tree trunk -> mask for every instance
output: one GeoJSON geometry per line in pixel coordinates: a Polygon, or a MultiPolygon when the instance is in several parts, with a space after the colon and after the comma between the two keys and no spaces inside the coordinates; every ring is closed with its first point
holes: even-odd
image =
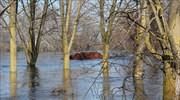
{"type": "MultiPolygon", "coordinates": [[[[137,30],[137,33],[135,41],[136,41],[137,47],[135,54],[134,67],[133,73],[135,86],[134,89],[135,87],[135,99],[138,100],[145,100],[146,98],[144,90],[144,84],[142,79],[143,77],[143,68],[144,64],[143,59],[143,55],[145,48],[145,43],[146,31],[141,27],[140,26],[137,30]]],[[[140,0],[140,4],[141,10],[140,8],[141,15],[140,22],[141,26],[146,27],[146,20],[147,22],[146,14],[147,8],[146,8],[147,6],[146,1],[142,0],[140,0]]]]}
{"type": "Polygon", "coordinates": [[[179,4],[180,0],[171,0],[170,3],[169,17],[168,21],[169,27],[171,31],[171,34],[168,35],[172,50],[173,54],[173,57],[176,64],[175,63],[176,67],[175,65],[176,74],[175,72],[176,78],[176,99],[179,100],[180,98],[180,23],[179,25],[180,21],[180,8],[179,10],[180,2],[179,4]]]}
{"type": "Polygon", "coordinates": [[[60,0],[59,2],[60,6],[61,23],[62,37],[63,52],[64,62],[64,70],[66,70],[70,69],[70,52],[74,39],[75,35],[77,31],[78,23],[79,21],[80,11],[82,7],[82,5],[84,1],[82,0],[78,1],[78,3],[77,8],[75,13],[76,13],[73,24],[72,32],[71,37],[69,43],[68,42],[68,37],[67,37],[69,33],[70,29],[71,25],[70,27],[71,14],[72,0],[66,0],[66,10],[64,10],[64,6],[65,4],[64,0],[60,0]]]}
{"type": "Polygon", "coordinates": [[[61,18],[61,22],[62,36],[63,49],[64,61],[64,70],[68,70],[70,67],[70,58],[69,60],[70,51],[68,49],[69,45],[68,47],[68,41],[67,36],[69,29],[70,25],[69,27],[70,23],[71,13],[72,0],[67,1],[66,13],[64,13],[64,0],[60,0],[61,4],[60,2],[61,11],[60,9],[61,18]]]}
{"type": "Polygon", "coordinates": [[[64,69],[66,70],[70,68],[70,55],[69,51],[65,52],[67,51],[64,51],[64,69]]]}
{"type": "Polygon", "coordinates": [[[176,92],[175,85],[175,81],[173,75],[174,77],[173,72],[173,70],[168,62],[165,62],[164,65],[164,70],[165,72],[163,76],[163,100],[176,100],[175,97],[175,90],[176,92]]]}
{"type": "MultiPolygon", "coordinates": [[[[163,100],[168,100],[172,99],[174,100],[176,95],[175,82],[174,78],[175,74],[173,70],[174,70],[174,64],[171,64],[172,53],[173,55],[173,59],[176,61],[175,51],[177,53],[176,49],[173,43],[174,39],[170,36],[172,36],[168,25],[167,24],[164,13],[163,12],[162,6],[159,0],[155,1],[149,0],[152,10],[155,16],[156,22],[158,26],[158,28],[162,37],[161,36],[162,40],[162,44],[163,52],[162,61],[164,62],[164,66],[163,71],[164,69],[163,84],[163,100]],[[169,51],[169,44],[172,50],[172,51],[173,52],[169,51]]],[[[176,0],[173,0],[170,2],[174,1],[176,0]]]]}
{"type": "Polygon", "coordinates": [[[37,59],[37,56],[35,56],[31,54],[30,54],[26,56],[27,62],[27,66],[31,67],[35,67],[37,59]]]}
{"type": "Polygon", "coordinates": [[[109,71],[108,66],[109,52],[109,44],[106,44],[104,49],[103,50],[103,57],[102,61],[103,59],[102,64],[102,71],[104,76],[108,76],[108,69],[109,71]]]}
{"type": "MultiPolygon", "coordinates": [[[[143,59],[143,54],[145,47],[145,37],[146,33],[144,29],[141,27],[140,26],[137,30],[137,33],[135,41],[136,41],[137,47],[135,55],[134,68],[134,78],[135,78],[139,79],[138,78],[142,79],[143,75],[143,64],[144,66],[143,62],[144,63],[142,59],[143,59]]],[[[143,27],[146,27],[146,9],[143,9],[147,6],[145,0],[143,3],[143,0],[140,0],[141,12],[141,17],[140,22],[143,27]]]]}
{"type": "Polygon", "coordinates": [[[68,100],[68,96],[69,94],[74,94],[72,90],[70,89],[72,88],[71,85],[70,81],[71,83],[70,78],[70,70],[68,69],[64,69],[63,74],[63,91],[64,93],[63,100],[68,100]],[[72,92],[73,93],[71,93],[71,92],[72,92]]]}
{"type": "Polygon", "coordinates": [[[103,75],[109,74],[108,73],[108,66],[109,54],[109,50],[110,38],[112,33],[115,26],[113,28],[113,24],[115,19],[115,11],[117,0],[113,0],[112,3],[109,13],[110,13],[109,16],[107,29],[105,32],[105,23],[104,12],[104,8],[105,0],[100,0],[100,29],[102,37],[102,46],[103,54],[102,65],[102,69],[103,75]]]}
{"type": "MultiPolygon", "coordinates": [[[[9,23],[10,37],[10,72],[16,72],[17,70],[17,57],[16,59],[17,55],[17,51],[16,36],[16,13],[17,1],[14,1],[10,8],[10,19],[9,23]]],[[[13,0],[9,0],[11,1],[13,0]]]]}
{"type": "Polygon", "coordinates": [[[28,36],[29,34],[28,39],[28,48],[26,56],[29,56],[27,58],[27,62],[28,66],[33,66],[34,68],[37,59],[35,57],[36,53],[35,48],[35,27],[34,29],[35,25],[35,14],[36,4],[36,0],[30,0],[30,21],[29,32],[28,36]]]}

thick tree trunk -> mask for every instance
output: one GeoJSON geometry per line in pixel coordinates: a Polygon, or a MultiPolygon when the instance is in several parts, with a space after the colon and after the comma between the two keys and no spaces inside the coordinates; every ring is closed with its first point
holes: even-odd
{"type": "Polygon", "coordinates": [[[175,63],[176,67],[175,65],[176,74],[175,72],[176,78],[176,99],[179,100],[180,98],[180,23],[179,25],[180,21],[180,10],[179,8],[180,4],[180,0],[172,0],[170,3],[169,17],[168,21],[169,27],[171,31],[170,33],[172,33],[168,35],[172,50],[173,54],[173,57],[176,64],[175,63]]]}
{"type": "Polygon", "coordinates": [[[168,62],[165,62],[164,65],[164,70],[165,72],[163,78],[163,100],[176,100],[175,97],[175,90],[176,92],[175,86],[175,82],[173,70],[168,62]]]}
{"type": "MultiPolygon", "coordinates": [[[[70,69],[70,57],[69,59],[70,55],[69,53],[71,52],[68,50],[69,44],[68,46],[68,41],[67,36],[69,29],[70,25],[71,11],[72,4],[72,0],[71,0],[67,1],[67,3],[66,15],[65,19],[67,20],[62,20],[60,21],[65,22],[65,25],[61,25],[65,27],[63,27],[64,29],[62,30],[64,30],[62,34],[62,40],[63,46],[64,60],[64,69],[66,70],[70,69]]],[[[64,12],[62,13],[61,11],[61,14],[64,14],[64,12]]]]}
{"type": "Polygon", "coordinates": [[[10,37],[10,94],[12,97],[16,96],[17,84],[16,80],[17,82],[17,57],[16,59],[17,55],[17,51],[16,38],[16,18],[17,10],[16,12],[17,8],[16,10],[17,5],[17,1],[11,0],[8,1],[13,2],[10,8],[10,19],[9,23],[10,37]]]}
{"type": "MultiPolygon", "coordinates": [[[[39,84],[36,80],[35,82],[35,79],[39,78],[39,72],[37,68],[36,67],[28,66],[27,67],[27,72],[30,72],[28,74],[29,80],[28,85],[30,89],[32,89],[36,87],[37,86],[39,86],[39,84]]],[[[32,92],[31,90],[30,92],[32,92]]]]}
{"type": "Polygon", "coordinates": [[[174,77],[175,73],[172,71],[174,70],[173,67],[169,61],[172,59],[166,59],[165,55],[166,56],[169,58],[171,57],[171,54],[167,48],[168,41],[166,36],[165,38],[164,36],[163,40],[163,44],[162,42],[163,46],[163,53],[164,51],[163,56],[165,57],[161,57],[164,59],[162,59],[164,63],[164,67],[163,70],[164,68],[163,79],[163,100],[171,100],[169,99],[175,100],[175,95],[176,91],[175,93],[176,90],[175,87],[176,89],[175,84],[175,78],[174,80],[175,75],[174,77]]]}
{"type": "Polygon", "coordinates": [[[35,67],[38,55],[34,56],[31,54],[26,56],[27,62],[27,66],[31,67],[35,67]]]}
{"type": "Polygon", "coordinates": [[[70,69],[70,53],[68,52],[64,52],[64,70],[66,70],[70,69]]]}
{"type": "MultiPolygon", "coordinates": [[[[175,74],[174,68],[176,71],[176,66],[178,65],[179,67],[179,62],[177,58],[177,49],[174,44],[175,44],[174,39],[173,37],[172,39],[172,28],[173,22],[175,18],[171,20],[171,24],[168,25],[163,12],[162,6],[159,0],[155,1],[149,0],[152,10],[155,16],[156,22],[158,26],[158,28],[162,36],[161,38],[162,38],[163,55],[162,59],[164,63],[164,68],[163,87],[163,100],[167,100],[174,99],[172,100],[176,99],[176,91],[175,80],[176,72],[175,74]],[[176,64],[175,65],[171,63],[172,59],[171,59],[172,57],[176,64]],[[169,50],[169,44],[172,51],[169,50]],[[155,3],[156,5],[156,6],[152,4],[155,3]],[[167,58],[168,56],[168,60],[167,58]]],[[[176,16],[171,14],[171,13],[175,11],[175,9],[171,10],[172,5],[171,7],[170,5],[170,11],[169,15],[172,16],[176,16]]],[[[169,1],[171,2],[175,2],[172,4],[180,4],[177,2],[175,3],[176,0],[169,1]]],[[[172,6],[176,8],[178,6],[172,6]]],[[[178,77],[176,78],[177,80],[178,78],[178,77]]]]}
{"type": "Polygon", "coordinates": [[[108,44],[104,46],[106,47],[103,49],[103,55],[102,64],[102,68],[103,76],[106,76],[104,77],[109,76],[108,72],[109,73],[108,69],[109,70],[108,66],[109,54],[109,45],[108,44]]]}
{"type": "Polygon", "coordinates": [[[32,65],[34,68],[37,58],[35,58],[36,53],[35,44],[35,27],[34,29],[35,25],[35,14],[36,4],[36,0],[30,0],[30,18],[29,16],[30,20],[29,22],[30,24],[29,28],[29,32],[28,36],[29,34],[28,39],[28,48],[26,49],[28,49],[26,54],[27,60],[27,65],[31,67],[32,65]]]}
{"type": "MultiPolygon", "coordinates": [[[[140,26],[137,30],[136,40],[135,40],[137,44],[136,52],[135,53],[134,68],[133,72],[135,88],[135,99],[138,100],[145,100],[146,98],[144,90],[143,74],[144,71],[143,70],[144,63],[143,59],[143,55],[145,48],[145,43],[146,31],[141,27],[140,26]]],[[[141,14],[140,24],[144,27],[146,27],[146,13],[147,9],[146,11],[147,7],[146,9],[147,6],[146,1],[142,0],[140,0],[141,14]]]]}
{"type": "MultiPolygon", "coordinates": [[[[17,51],[16,36],[16,5],[17,7],[16,3],[17,5],[16,1],[14,1],[10,8],[10,19],[9,23],[10,37],[10,72],[16,72],[17,70],[17,57],[16,59],[17,55],[17,51]]],[[[13,0],[9,0],[11,1],[13,0]]]]}

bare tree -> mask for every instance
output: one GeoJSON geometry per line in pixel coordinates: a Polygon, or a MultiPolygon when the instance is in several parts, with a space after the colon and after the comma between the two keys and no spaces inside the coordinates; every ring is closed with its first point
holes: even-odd
{"type": "Polygon", "coordinates": [[[177,92],[176,90],[179,90],[179,68],[180,60],[178,57],[178,48],[179,50],[178,42],[175,42],[176,40],[179,41],[179,39],[174,37],[177,37],[176,31],[177,33],[179,32],[179,28],[174,28],[177,27],[178,27],[179,19],[179,11],[178,7],[180,3],[179,2],[179,1],[174,0],[170,1],[169,20],[169,24],[166,20],[165,14],[163,11],[163,6],[159,0],[155,1],[149,0],[149,2],[155,18],[161,38],[161,42],[163,51],[163,55],[161,56],[157,53],[153,47],[147,43],[149,47],[148,48],[154,56],[156,56],[158,59],[163,61],[164,62],[164,66],[163,71],[164,69],[164,75],[163,79],[164,83],[163,88],[163,99],[166,100],[172,99],[176,99],[180,98],[176,96],[177,92]],[[176,80],[172,77],[176,76],[176,80]],[[177,23],[174,22],[177,21],[177,23]],[[173,34],[174,33],[176,34],[173,34]]]}
{"type": "Polygon", "coordinates": [[[36,19],[35,15],[36,13],[36,2],[38,1],[34,0],[30,0],[30,15],[28,15],[28,14],[25,7],[23,0],[21,0],[22,6],[23,4],[23,9],[25,14],[28,19],[29,23],[28,37],[27,41],[25,38],[23,34],[23,32],[21,28],[20,28],[18,24],[17,23],[18,29],[18,31],[21,41],[22,42],[26,57],[27,61],[27,65],[30,66],[35,66],[39,53],[41,38],[43,34],[43,30],[45,22],[45,21],[47,14],[48,4],[48,0],[45,0],[44,2],[44,6],[42,14],[40,23],[37,31],[35,31],[36,19]],[[37,39],[35,33],[37,32],[37,39]]]}
{"type": "MultiPolygon", "coordinates": [[[[175,62],[175,65],[174,66],[176,71],[175,76],[176,74],[176,99],[180,99],[180,23],[179,25],[180,21],[180,10],[179,8],[180,4],[180,0],[174,0],[170,1],[170,7],[168,21],[169,30],[167,34],[167,35],[169,39],[170,44],[172,51],[173,58],[175,62]]],[[[164,22],[165,26],[167,22],[164,22]]]]}
{"type": "MultiPolygon", "coordinates": [[[[140,100],[138,99],[142,100],[140,99],[146,99],[145,95],[144,94],[144,89],[138,89],[140,88],[139,85],[141,84],[142,86],[140,87],[143,87],[143,81],[139,81],[142,80],[143,76],[143,69],[144,63],[143,59],[144,59],[143,57],[144,53],[143,55],[145,48],[145,39],[147,31],[143,28],[139,26],[138,28],[137,26],[137,32],[135,40],[135,42],[137,46],[135,53],[134,66],[133,74],[134,78],[135,86],[135,99],[140,100]]],[[[147,2],[145,0],[141,0],[139,1],[140,9],[140,24],[144,27],[146,28],[147,24],[146,26],[147,19],[146,15],[147,9],[147,2]]]]}
{"type": "MultiPolygon", "coordinates": [[[[9,4],[5,7],[1,10],[3,11],[0,11],[0,16],[2,16],[5,11],[15,2],[18,2],[14,0],[11,0],[9,4]]],[[[1,2],[1,1],[0,0],[0,2],[1,2]]]]}
{"type": "Polygon", "coordinates": [[[113,24],[115,20],[115,11],[117,0],[113,0],[112,3],[111,7],[109,11],[109,14],[108,19],[105,19],[105,10],[104,12],[105,6],[105,0],[100,0],[99,4],[100,2],[100,29],[102,37],[102,43],[103,57],[102,66],[102,70],[105,76],[106,76],[107,73],[108,75],[108,66],[109,52],[110,38],[113,30],[115,26],[113,24]],[[109,24],[107,26],[106,28],[106,24],[109,24]],[[106,20],[108,20],[107,23],[106,22],[106,20]]]}
{"type": "Polygon", "coordinates": [[[60,12],[61,22],[62,38],[62,45],[64,57],[64,69],[69,69],[70,63],[69,65],[70,61],[70,51],[74,40],[75,34],[76,34],[79,21],[80,15],[80,11],[84,2],[83,0],[78,1],[78,3],[76,11],[75,17],[73,21],[72,31],[70,32],[72,32],[71,37],[69,43],[68,40],[68,34],[70,31],[70,26],[72,5],[72,0],[66,0],[66,2],[63,0],[61,0],[59,1],[60,5],[60,12]],[[66,10],[64,10],[65,6],[66,3],[66,10]]]}

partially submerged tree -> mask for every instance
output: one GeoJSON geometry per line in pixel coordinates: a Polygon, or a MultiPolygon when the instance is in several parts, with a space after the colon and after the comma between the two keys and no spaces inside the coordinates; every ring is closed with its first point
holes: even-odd
{"type": "Polygon", "coordinates": [[[8,1],[13,3],[12,4],[10,8],[9,18],[10,18],[9,24],[10,38],[10,72],[16,72],[17,70],[17,57],[16,59],[17,55],[17,51],[16,36],[16,23],[17,19],[16,21],[17,11],[17,1],[11,0],[8,1]]]}
{"type": "Polygon", "coordinates": [[[17,93],[17,73],[13,72],[11,72],[10,75],[10,81],[9,79],[10,83],[10,94],[12,97],[16,97],[17,93]]]}
{"type": "Polygon", "coordinates": [[[143,76],[143,67],[144,65],[143,62],[144,64],[143,59],[143,53],[145,49],[145,42],[146,30],[143,28],[146,28],[146,20],[147,22],[146,17],[147,19],[146,14],[146,12],[147,8],[146,10],[147,5],[146,1],[140,0],[140,24],[141,26],[137,26],[136,29],[137,27],[136,31],[137,33],[135,37],[135,42],[137,46],[135,53],[134,69],[134,78],[141,79],[143,76]],[[144,27],[141,27],[142,25],[144,27]]]}
{"type": "Polygon", "coordinates": [[[169,14],[168,19],[169,17],[169,24],[166,20],[165,14],[163,11],[163,7],[160,1],[159,0],[155,1],[149,0],[150,5],[155,18],[155,21],[157,24],[160,35],[161,40],[160,41],[162,48],[163,53],[162,56],[152,47],[149,41],[149,35],[147,35],[147,43],[146,43],[149,50],[152,54],[160,60],[162,60],[164,65],[163,70],[164,74],[163,81],[163,99],[165,100],[174,99],[178,99],[177,92],[176,90],[180,91],[179,90],[179,78],[180,80],[179,71],[180,66],[179,51],[179,42],[175,42],[175,41],[179,41],[179,38],[177,38],[179,33],[179,8],[178,8],[180,4],[178,1],[174,0],[170,1],[170,7],[169,14]],[[175,77],[177,78],[174,78],[175,77]]]}
{"type": "Polygon", "coordinates": [[[114,24],[115,18],[115,11],[117,0],[113,0],[109,11],[108,12],[109,14],[107,20],[105,17],[105,0],[100,0],[99,5],[100,3],[100,29],[102,37],[102,46],[103,54],[102,67],[102,71],[104,74],[102,75],[109,76],[105,74],[108,74],[108,64],[109,56],[109,52],[110,38],[115,26],[114,24]],[[108,24],[107,26],[105,25],[108,24]]]}
{"type": "Polygon", "coordinates": [[[143,79],[143,75],[144,61],[143,62],[144,57],[145,45],[145,39],[147,31],[143,28],[146,28],[147,20],[147,2],[145,0],[141,0],[139,1],[140,9],[140,13],[137,15],[140,15],[140,22],[139,22],[141,26],[137,26],[136,33],[137,31],[135,38],[135,42],[137,46],[135,51],[134,66],[133,72],[135,87],[134,85],[135,89],[135,99],[138,100],[142,100],[146,99],[145,95],[143,94],[145,93],[143,87],[144,87],[143,84],[144,86],[142,79],[143,79]]]}
{"type": "MultiPolygon", "coordinates": [[[[168,21],[169,29],[167,30],[171,31],[167,33],[167,35],[169,39],[170,44],[172,51],[173,58],[175,63],[175,65],[171,67],[175,67],[175,73],[174,73],[176,76],[176,99],[180,99],[180,7],[179,9],[180,4],[180,0],[171,0],[170,3],[170,7],[168,21]]],[[[166,25],[165,22],[164,24],[166,25]]]]}
{"type": "Polygon", "coordinates": [[[44,5],[41,17],[39,18],[41,18],[40,22],[38,26],[38,30],[35,30],[36,22],[36,6],[37,0],[30,0],[30,14],[28,14],[28,10],[27,12],[23,1],[24,0],[21,0],[21,1],[23,8],[25,14],[27,18],[29,23],[28,36],[27,41],[24,35],[23,36],[23,32],[19,25],[17,23],[18,29],[18,31],[21,41],[22,44],[24,49],[27,61],[27,65],[30,66],[35,66],[39,53],[40,46],[41,40],[43,33],[43,29],[45,24],[45,20],[47,15],[48,4],[48,0],[46,0],[44,1],[44,5]],[[37,35],[36,37],[36,33],[37,31],[37,35]]]}
{"type": "Polygon", "coordinates": [[[64,69],[69,69],[70,63],[70,52],[74,39],[75,36],[77,31],[80,15],[80,11],[84,2],[84,0],[79,0],[78,3],[77,8],[75,13],[75,17],[72,19],[71,15],[72,11],[72,0],[66,0],[66,2],[63,0],[61,0],[59,1],[60,5],[60,17],[61,25],[62,41],[62,45],[63,51],[64,57],[63,55],[64,61],[64,69]],[[68,40],[68,33],[69,35],[71,31],[71,37],[69,42],[68,40]],[[71,28],[71,23],[70,25],[71,20],[73,20],[72,31],[71,28]],[[64,9],[65,8],[67,9],[64,9]]]}
{"type": "Polygon", "coordinates": [[[15,97],[17,92],[16,93],[17,87],[17,81],[16,83],[17,79],[17,51],[16,36],[16,30],[17,14],[17,8],[18,2],[14,0],[9,0],[10,4],[8,4],[12,6],[10,6],[9,17],[9,24],[10,40],[10,95],[13,97],[15,97]]]}

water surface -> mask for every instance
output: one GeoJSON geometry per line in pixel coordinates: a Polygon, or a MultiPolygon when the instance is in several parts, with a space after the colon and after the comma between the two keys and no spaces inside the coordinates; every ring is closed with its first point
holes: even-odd
{"type": "MultiPolygon", "coordinates": [[[[23,52],[18,52],[18,70],[17,74],[9,73],[9,53],[1,53],[0,70],[0,96],[1,100],[11,99],[24,100],[127,100],[132,100],[134,97],[134,85],[131,73],[132,73],[132,56],[110,59],[109,68],[110,68],[108,77],[103,77],[101,70],[101,59],[91,60],[81,60],[83,61],[73,60],[71,62],[71,68],[70,72],[64,73],[63,71],[63,67],[62,54],[58,52],[44,52],[40,53],[37,63],[36,68],[28,68],[26,65],[26,60],[23,52]]],[[[145,93],[148,100],[161,100],[162,94],[162,77],[160,73],[157,69],[158,68],[150,67],[145,68],[144,83],[143,87],[145,93]]]]}

